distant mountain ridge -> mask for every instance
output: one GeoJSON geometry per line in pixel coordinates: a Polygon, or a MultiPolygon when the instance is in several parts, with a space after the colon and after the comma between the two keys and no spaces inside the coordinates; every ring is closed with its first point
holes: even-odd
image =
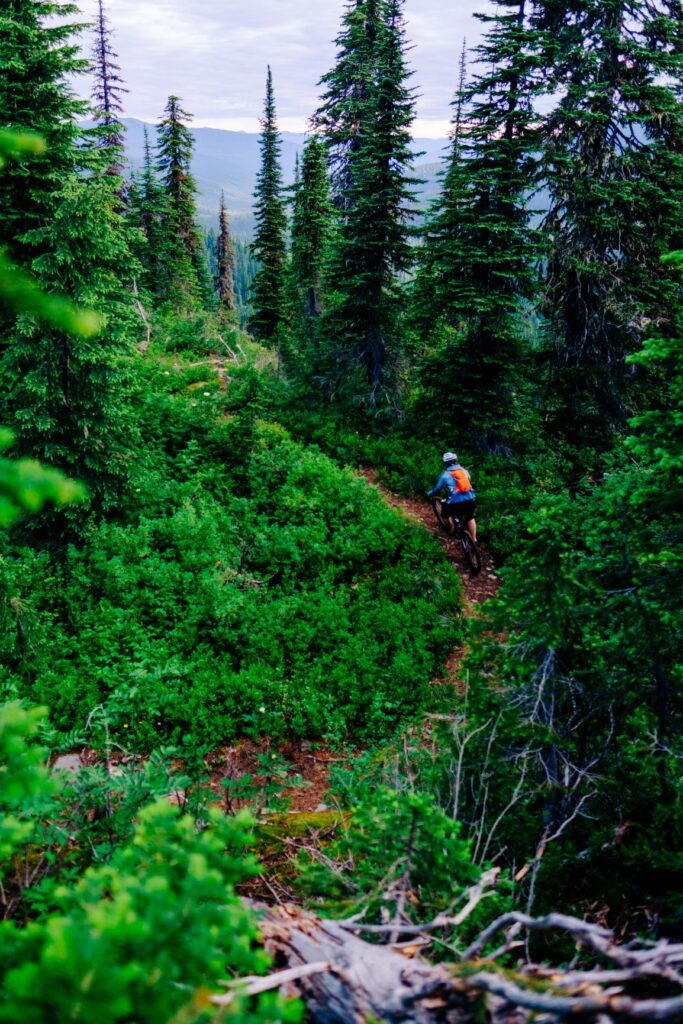
{"type": "MultiPolygon", "coordinates": [[[[208,128],[192,128],[195,145],[193,160],[193,171],[198,187],[198,214],[201,225],[206,228],[216,227],[221,191],[225,191],[233,235],[249,239],[253,231],[253,192],[260,161],[259,134],[208,128]]],[[[435,172],[448,144],[448,139],[418,139],[413,144],[416,155],[415,175],[426,179],[425,185],[420,186],[421,205],[436,193],[435,172]]],[[[144,154],[144,122],[136,119],[125,119],[127,157],[133,169],[138,170],[142,165],[144,154]]],[[[284,181],[288,185],[294,182],[296,155],[302,153],[305,134],[282,132],[282,162],[284,181]]],[[[147,124],[151,141],[155,142],[156,130],[155,125],[147,124]]]]}

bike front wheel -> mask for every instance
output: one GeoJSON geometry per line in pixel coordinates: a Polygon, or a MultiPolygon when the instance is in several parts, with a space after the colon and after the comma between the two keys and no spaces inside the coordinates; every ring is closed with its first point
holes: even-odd
{"type": "Polygon", "coordinates": [[[446,503],[440,498],[435,498],[431,501],[435,516],[441,528],[449,535],[453,533],[453,526],[451,521],[447,517],[443,515],[443,505],[446,503]]]}

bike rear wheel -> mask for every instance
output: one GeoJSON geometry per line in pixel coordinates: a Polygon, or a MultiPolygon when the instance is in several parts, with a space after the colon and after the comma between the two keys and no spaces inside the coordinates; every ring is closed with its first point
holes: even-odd
{"type": "Polygon", "coordinates": [[[465,559],[473,575],[477,575],[481,570],[482,564],[480,551],[464,527],[463,527],[460,538],[465,559]]]}

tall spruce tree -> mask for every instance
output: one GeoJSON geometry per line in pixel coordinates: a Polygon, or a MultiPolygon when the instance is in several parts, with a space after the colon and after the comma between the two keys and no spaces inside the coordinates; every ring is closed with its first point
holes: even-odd
{"type": "Polygon", "coordinates": [[[349,0],[342,21],[342,28],[336,40],[337,58],[334,66],[321,80],[320,85],[324,88],[320,105],[313,118],[313,124],[326,141],[332,193],[335,205],[341,211],[348,209],[352,201],[352,180],[353,156],[358,153],[363,144],[363,125],[369,114],[368,102],[376,87],[376,44],[381,18],[380,3],[376,0],[349,0]]]}
{"type": "Polygon", "coordinates": [[[192,116],[182,108],[179,96],[170,95],[163,116],[157,128],[157,168],[161,176],[166,198],[164,214],[165,237],[160,255],[160,294],[179,308],[198,301],[206,273],[203,242],[196,224],[196,199],[197,187],[191,171],[191,165],[194,141],[187,123],[192,116]]]}
{"type": "Polygon", "coordinates": [[[95,26],[95,39],[93,49],[93,64],[94,76],[93,103],[97,125],[96,135],[98,147],[106,151],[109,173],[121,175],[124,157],[124,128],[121,118],[123,111],[123,95],[129,91],[124,85],[118,60],[112,44],[112,33],[103,0],[98,0],[98,11],[95,26]]]}
{"type": "Polygon", "coordinates": [[[334,212],[331,200],[326,148],[319,138],[314,135],[306,139],[298,180],[295,184],[293,207],[289,285],[292,314],[291,338],[285,356],[290,358],[291,369],[298,375],[309,380],[320,373],[319,331],[321,315],[324,309],[323,271],[333,231],[334,212]]]}
{"type": "Polygon", "coordinates": [[[454,235],[461,223],[461,207],[467,199],[467,178],[463,164],[463,119],[467,82],[468,56],[466,40],[463,40],[459,66],[458,86],[453,105],[448,156],[442,162],[437,177],[441,184],[440,192],[428,211],[422,234],[422,243],[418,255],[416,275],[411,294],[410,320],[421,335],[433,339],[438,333],[437,324],[447,313],[450,304],[445,293],[450,286],[456,287],[444,273],[443,266],[454,235]]]}
{"type": "Polygon", "coordinates": [[[254,278],[258,269],[258,264],[252,253],[250,243],[236,237],[233,241],[235,252],[235,290],[236,304],[242,321],[248,321],[250,312],[249,299],[254,278]]]}
{"type": "Polygon", "coordinates": [[[292,225],[291,271],[298,313],[307,321],[320,317],[323,308],[322,281],[323,266],[332,226],[332,212],[325,146],[315,134],[306,141],[300,171],[300,177],[296,192],[292,225]]]}
{"type": "Polygon", "coordinates": [[[235,253],[232,239],[229,228],[228,214],[224,193],[221,193],[221,198],[219,214],[219,232],[215,239],[214,252],[215,252],[216,268],[215,285],[219,301],[223,309],[230,313],[235,313],[235,293],[234,288],[235,266],[235,253]]]}
{"type": "MultiPolygon", "coordinates": [[[[324,109],[336,111],[335,119],[318,118],[334,157],[336,146],[341,146],[337,176],[337,189],[343,188],[342,217],[330,254],[326,278],[330,296],[324,319],[324,331],[331,364],[331,378],[335,385],[348,376],[350,367],[363,365],[369,388],[369,404],[375,405],[381,393],[394,393],[401,353],[401,330],[399,319],[403,296],[398,277],[407,271],[412,261],[409,224],[412,194],[408,169],[413,161],[410,130],[414,114],[414,97],[409,87],[402,0],[371,0],[356,4],[351,13],[354,31],[361,34],[358,68],[359,78],[355,85],[331,73],[326,79],[338,90],[334,109],[329,95],[324,109]]],[[[341,57],[345,60],[350,51],[347,39],[341,57]]]]}
{"type": "Polygon", "coordinates": [[[526,22],[527,0],[495,0],[495,13],[478,16],[487,29],[484,41],[475,52],[480,72],[469,87],[465,83],[464,55],[461,64],[461,84],[455,100],[451,150],[441,196],[428,220],[414,300],[418,313],[417,323],[437,349],[422,368],[430,405],[448,409],[452,396],[457,395],[457,431],[469,444],[495,451],[509,451],[510,430],[516,419],[524,347],[519,325],[523,323],[521,303],[532,295],[535,281],[534,266],[539,257],[538,234],[530,228],[529,184],[534,172],[538,117],[533,98],[542,87],[533,47],[534,37],[526,22]]]}
{"type": "Polygon", "coordinates": [[[134,321],[131,295],[133,266],[110,178],[102,173],[101,163],[92,161],[87,174],[78,173],[83,162],[89,159],[87,148],[80,144],[74,118],[85,110],[74,98],[70,82],[72,74],[84,71],[88,64],[78,59],[71,38],[79,26],[64,24],[58,16],[75,12],[72,7],[32,0],[15,0],[0,19],[0,123],[40,132],[48,142],[45,154],[26,160],[25,166],[9,167],[0,184],[2,207],[2,235],[13,256],[32,269],[42,285],[103,312],[106,327],[97,338],[76,337],[39,325],[31,316],[3,316],[0,326],[0,378],[2,382],[2,420],[15,426],[18,450],[86,479],[94,499],[105,503],[115,499],[125,470],[129,444],[125,360],[134,321]]]}
{"type": "Polygon", "coordinates": [[[0,121],[4,127],[36,131],[46,142],[45,152],[30,154],[22,161],[8,164],[0,181],[0,243],[9,247],[12,256],[28,262],[36,250],[28,232],[49,220],[54,207],[54,198],[60,186],[87,158],[86,151],[76,145],[79,135],[77,120],[87,117],[88,103],[78,100],[67,84],[70,77],[86,73],[88,66],[87,61],[79,57],[72,40],[75,27],[57,19],[44,23],[58,14],[73,15],[76,6],[33,0],[14,0],[8,9],[3,10],[0,22],[0,121]]]}
{"type": "Polygon", "coordinates": [[[252,310],[249,322],[250,328],[259,339],[273,342],[286,318],[286,282],[287,252],[286,241],[287,221],[280,161],[281,141],[278,130],[271,67],[267,68],[266,95],[261,126],[260,144],[261,162],[254,194],[256,229],[251,251],[259,265],[251,287],[252,310]]]}
{"type": "Polygon", "coordinates": [[[144,290],[154,296],[160,296],[163,292],[165,276],[164,251],[167,244],[168,200],[164,189],[156,174],[148,129],[144,126],[144,149],[143,166],[141,172],[133,176],[128,199],[128,217],[130,225],[139,231],[138,241],[133,247],[141,268],[141,284],[144,290]]]}
{"type": "Polygon", "coordinates": [[[553,246],[547,268],[547,312],[553,327],[554,350],[551,360],[551,415],[557,428],[574,444],[607,447],[638,400],[638,375],[627,368],[626,356],[640,347],[645,327],[652,319],[666,321],[671,295],[659,261],[661,254],[678,244],[683,193],[683,110],[680,103],[683,72],[683,12],[679,0],[575,0],[568,7],[554,1],[533,3],[532,20],[547,67],[555,69],[547,84],[551,93],[562,83],[563,94],[545,125],[541,179],[551,197],[545,227],[553,246]]]}

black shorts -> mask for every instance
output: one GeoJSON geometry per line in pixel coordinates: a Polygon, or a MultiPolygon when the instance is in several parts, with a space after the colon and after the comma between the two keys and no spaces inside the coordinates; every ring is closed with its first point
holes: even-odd
{"type": "Polygon", "coordinates": [[[466,523],[474,518],[476,510],[476,499],[444,504],[442,507],[442,515],[449,517],[456,517],[466,523]]]}

